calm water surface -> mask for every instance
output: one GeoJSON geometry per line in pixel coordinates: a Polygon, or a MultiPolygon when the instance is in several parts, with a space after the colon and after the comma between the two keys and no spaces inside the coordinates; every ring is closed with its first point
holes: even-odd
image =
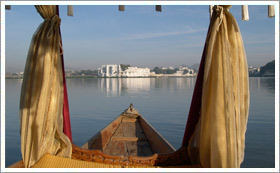
{"type": "MultiPolygon", "coordinates": [[[[196,78],[113,78],[111,79],[67,79],[68,94],[73,137],[73,141],[76,145],[80,146],[96,133],[108,124],[132,103],[142,116],[155,128],[178,150],[181,144],[190,104],[196,78]]],[[[251,97],[250,106],[250,112],[246,136],[245,159],[241,167],[270,168],[275,166],[275,89],[274,78],[250,78],[250,93],[251,97]]],[[[6,79],[6,167],[21,159],[20,148],[19,123],[19,103],[20,91],[22,79],[6,79]]]]}

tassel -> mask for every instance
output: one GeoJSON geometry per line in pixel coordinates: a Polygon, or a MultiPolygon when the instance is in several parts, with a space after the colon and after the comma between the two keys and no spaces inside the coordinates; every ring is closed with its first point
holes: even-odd
{"type": "Polygon", "coordinates": [[[162,10],[161,5],[156,5],[156,10],[157,12],[161,12],[162,10]]]}
{"type": "Polygon", "coordinates": [[[210,21],[213,13],[213,9],[214,5],[209,5],[209,7],[210,19],[210,21]]]}
{"type": "Polygon", "coordinates": [[[275,17],[275,6],[273,5],[268,5],[268,17],[273,18],[271,17],[275,17]]]}
{"type": "Polygon", "coordinates": [[[7,10],[11,10],[11,5],[5,5],[5,9],[7,10]]]}
{"type": "Polygon", "coordinates": [[[242,20],[247,21],[249,20],[249,16],[248,5],[242,5],[242,20]]]}
{"type": "Polygon", "coordinates": [[[125,6],[123,5],[119,5],[119,11],[124,11],[125,10],[125,6]]]}
{"type": "Polygon", "coordinates": [[[73,5],[68,5],[67,12],[68,17],[69,16],[73,16],[73,5]]]}

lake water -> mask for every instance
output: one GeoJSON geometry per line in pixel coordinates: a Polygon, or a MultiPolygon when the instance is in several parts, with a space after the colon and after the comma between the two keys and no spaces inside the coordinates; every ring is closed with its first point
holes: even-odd
{"type": "MultiPolygon", "coordinates": [[[[110,122],[132,103],[142,116],[178,150],[181,144],[196,78],[135,78],[85,79],[67,79],[68,94],[73,138],[73,142],[80,147],[86,141],[110,122]]],[[[241,166],[249,168],[271,168],[275,167],[275,78],[250,78],[250,109],[248,125],[246,135],[245,159],[241,166]]],[[[20,147],[19,124],[19,103],[20,91],[22,79],[6,79],[6,167],[17,161],[21,160],[20,147]]]]}

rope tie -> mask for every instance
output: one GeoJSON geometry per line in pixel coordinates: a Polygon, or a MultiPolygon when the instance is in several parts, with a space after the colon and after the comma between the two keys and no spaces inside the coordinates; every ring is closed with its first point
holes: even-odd
{"type": "Polygon", "coordinates": [[[50,18],[46,18],[45,20],[46,22],[50,22],[51,24],[50,28],[47,34],[47,37],[50,38],[55,32],[59,33],[59,28],[61,20],[58,15],[54,15],[50,20],[50,18]]]}
{"type": "MultiPolygon", "coordinates": [[[[58,15],[55,15],[51,18],[46,18],[45,20],[46,22],[50,22],[51,24],[51,25],[48,32],[47,33],[47,38],[51,38],[54,34],[55,36],[55,33],[59,35],[59,29],[61,21],[61,20],[58,15]]],[[[63,54],[63,50],[62,45],[60,40],[60,36],[59,39],[59,45],[61,50],[61,54],[63,54]]]]}
{"type": "Polygon", "coordinates": [[[217,17],[219,17],[219,21],[217,29],[218,30],[223,20],[224,7],[216,5],[215,5],[213,9],[215,12],[217,17]]]}

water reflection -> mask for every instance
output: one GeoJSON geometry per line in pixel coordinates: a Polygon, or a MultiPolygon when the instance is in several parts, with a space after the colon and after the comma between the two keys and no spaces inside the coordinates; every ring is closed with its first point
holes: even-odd
{"type": "Polygon", "coordinates": [[[105,93],[107,97],[114,97],[119,95],[121,91],[122,84],[120,80],[116,78],[102,78],[100,82],[100,88],[103,93],[105,93]]]}
{"type": "Polygon", "coordinates": [[[192,88],[192,86],[194,86],[196,79],[195,77],[190,77],[192,78],[152,78],[151,81],[151,87],[157,89],[165,89],[169,91],[176,90],[182,88],[192,88]]]}
{"type": "Polygon", "coordinates": [[[99,80],[99,87],[102,93],[105,93],[106,97],[112,97],[128,95],[131,97],[149,97],[149,93],[151,89],[151,88],[157,90],[162,90],[163,89],[168,91],[172,91],[184,88],[192,88],[192,86],[194,86],[196,78],[102,78],[100,79],[99,80]]]}
{"type": "Polygon", "coordinates": [[[260,77],[251,77],[253,78],[249,78],[250,90],[256,90],[260,92],[268,92],[274,94],[275,92],[275,78],[273,77],[269,78],[271,77],[264,78],[260,77]]]}
{"type": "Polygon", "coordinates": [[[148,93],[150,90],[150,83],[151,79],[149,78],[103,78],[101,79],[100,80],[100,86],[101,92],[105,93],[107,97],[114,97],[127,94],[131,96],[132,97],[134,97],[140,94],[143,96],[148,95],[148,93]]]}
{"type": "Polygon", "coordinates": [[[67,82],[67,86],[73,88],[81,88],[81,87],[89,89],[98,88],[99,85],[98,84],[99,80],[96,78],[69,78],[65,81],[67,82]]]}
{"type": "MultiPolygon", "coordinates": [[[[195,77],[191,78],[91,78],[71,79],[67,79],[67,86],[74,88],[80,88],[82,87],[88,89],[88,90],[97,89],[102,92],[108,97],[114,97],[123,95],[127,94],[134,95],[139,92],[144,93],[148,93],[152,89],[164,89],[169,91],[176,90],[182,88],[192,88],[195,84],[196,78],[195,77]]],[[[252,78],[249,78],[250,90],[254,90],[262,92],[268,92],[274,94],[275,92],[275,78],[267,78],[256,77],[252,78]]],[[[10,86],[9,82],[10,83],[18,82],[21,84],[23,80],[6,80],[6,84],[10,86]]]]}

